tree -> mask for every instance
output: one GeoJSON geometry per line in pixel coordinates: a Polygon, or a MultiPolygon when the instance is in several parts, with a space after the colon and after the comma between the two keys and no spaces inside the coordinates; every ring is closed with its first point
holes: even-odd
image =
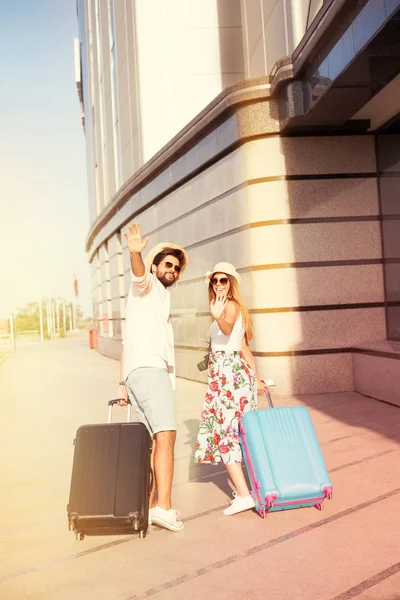
{"type": "Polygon", "coordinates": [[[17,313],[14,317],[14,327],[17,332],[26,331],[39,331],[40,327],[39,314],[39,307],[38,303],[28,303],[25,307],[17,309],[17,313]]]}
{"type": "MultiPolygon", "coordinates": [[[[54,335],[58,331],[61,337],[65,337],[66,332],[70,329],[70,319],[73,313],[73,306],[71,302],[65,302],[65,316],[64,313],[64,300],[59,298],[57,299],[42,299],[42,315],[45,337],[51,336],[51,329],[54,335]],[[66,327],[64,328],[64,322],[66,327]]],[[[39,302],[34,303],[30,303],[23,307],[18,308],[14,317],[14,326],[16,332],[29,331],[40,331],[39,302]]],[[[76,315],[78,324],[83,315],[81,307],[77,306],[76,315]]]]}

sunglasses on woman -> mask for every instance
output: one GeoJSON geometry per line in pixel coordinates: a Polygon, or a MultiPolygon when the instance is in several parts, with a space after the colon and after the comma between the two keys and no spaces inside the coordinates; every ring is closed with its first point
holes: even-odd
{"type": "Polygon", "coordinates": [[[180,273],[181,269],[182,268],[178,265],[172,265],[174,264],[168,261],[165,261],[164,264],[167,269],[172,269],[170,268],[174,267],[174,270],[178,273],[180,273]]]}
{"type": "Polygon", "coordinates": [[[223,277],[219,279],[215,277],[212,277],[210,280],[212,284],[214,286],[218,284],[218,283],[223,286],[226,286],[229,280],[227,277],[223,277]]]}

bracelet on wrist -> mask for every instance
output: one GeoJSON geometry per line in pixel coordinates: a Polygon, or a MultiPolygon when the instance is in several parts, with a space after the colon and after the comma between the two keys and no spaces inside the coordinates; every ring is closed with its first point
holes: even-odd
{"type": "Polygon", "coordinates": [[[119,381],[119,385],[122,386],[126,387],[125,386],[125,382],[123,381],[119,381]]]}

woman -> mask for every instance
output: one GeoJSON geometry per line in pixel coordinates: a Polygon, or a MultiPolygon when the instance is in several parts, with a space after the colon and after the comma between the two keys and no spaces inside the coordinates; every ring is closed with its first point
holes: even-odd
{"type": "Polygon", "coordinates": [[[212,272],[207,273],[206,280],[208,287],[211,314],[214,319],[209,331],[211,346],[208,369],[208,387],[201,417],[195,455],[195,462],[213,464],[224,463],[236,489],[229,507],[222,512],[226,515],[232,515],[254,507],[254,501],[247,486],[242,469],[242,453],[240,448],[238,427],[239,421],[247,411],[257,409],[256,388],[258,393],[264,392],[264,384],[257,378],[254,358],[248,344],[252,337],[252,325],[250,316],[239,291],[240,276],[232,264],[223,262],[216,264],[212,272]]]}

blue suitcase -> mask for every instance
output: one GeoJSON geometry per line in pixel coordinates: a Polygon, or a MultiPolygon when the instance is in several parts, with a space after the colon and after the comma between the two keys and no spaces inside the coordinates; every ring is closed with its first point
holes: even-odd
{"type": "Polygon", "coordinates": [[[321,511],[323,499],[332,497],[332,485],[308,410],[303,406],[274,408],[268,388],[266,392],[270,408],[249,412],[245,414],[239,425],[242,449],[247,470],[250,480],[258,514],[264,518],[267,512],[303,507],[314,506],[321,511]]]}

